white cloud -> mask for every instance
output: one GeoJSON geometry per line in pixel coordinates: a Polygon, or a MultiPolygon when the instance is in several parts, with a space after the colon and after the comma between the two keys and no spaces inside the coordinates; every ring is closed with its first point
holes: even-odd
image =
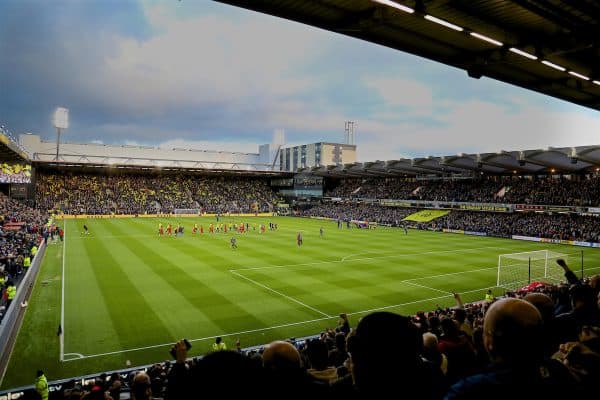
{"type": "Polygon", "coordinates": [[[304,136],[288,137],[288,146],[317,141],[333,141],[342,142],[344,137],[344,121],[354,120],[359,161],[367,161],[454,154],[462,152],[493,152],[501,150],[515,150],[554,147],[565,147],[600,144],[600,115],[592,111],[578,109],[558,111],[524,102],[518,109],[511,104],[498,104],[480,100],[454,101],[443,100],[444,113],[437,113],[434,117],[421,115],[419,109],[414,113],[404,112],[405,120],[398,123],[398,115],[391,113],[387,119],[378,113],[357,119],[326,107],[313,107],[308,103],[290,100],[272,106],[268,122],[272,127],[279,126],[289,131],[306,132],[304,136]]]}
{"type": "MultiPolygon", "coordinates": [[[[210,140],[181,139],[183,138],[198,137],[202,136],[201,132],[177,129],[171,129],[166,136],[163,128],[149,126],[142,128],[136,124],[107,124],[94,127],[95,131],[102,132],[103,135],[113,137],[121,137],[120,141],[109,143],[116,145],[144,146],[157,147],[168,149],[177,148],[182,148],[199,150],[237,152],[248,153],[258,153],[258,148],[261,143],[250,141],[242,141],[239,137],[233,139],[225,138],[210,140]],[[135,137],[142,137],[145,139],[131,139],[135,137]]],[[[92,140],[91,143],[104,144],[103,140],[92,140]]]]}
{"type": "Polygon", "coordinates": [[[396,124],[370,120],[361,122],[362,128],[358,134],[360,160],[391,159],[407,156],[447,155],[462,152],[493,152],[501,150],[540,149],[550,147],[565,147],[600,144],[600,116],[591,112],[574,111],[553,111],[536,106],[526,105],[516,110],[495,104],[482,101],[456,102],[446,115],[437,115],[440,125],[429,126],[419,123],[406,123],[396,124]]]}
{"type": "Polygon", "coordinates": [[[433,97],[431,88],[417,81],[411,80],[392,78],[369,78],[365,80],[366,86],[377,91],[385,102],[387,107],[394,108],[400,107],[405,108],[414,114],[421,115],[431,115],[433,110],[433,97]]]}
{"type": "Polygon", "coordinates": [[[310,75],[295,76],[295,67],[309,60],[317,49],[321,33],[296,24],[286,23],[270,18],[258,20],[251,18],[234,21],[209,15],[194,18],[178,19],[162,5],[148,8],[147,17],[157,30],[156,35],[145,41],[128,38],[116,38],[118,49],[112,57],[107,58],[103,76],[95,77],[89,84],[97,93],[129,110],[141,112],[159,113],[169,108],[197,106],[244,101],[252,102],[292,95],[300,91],[306,91],[315,83],[310,75]]]}

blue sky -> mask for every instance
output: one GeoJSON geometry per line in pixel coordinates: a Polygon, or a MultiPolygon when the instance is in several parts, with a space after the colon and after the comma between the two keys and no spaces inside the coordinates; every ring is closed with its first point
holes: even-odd
{"type": "Polygon", "coordinates": [[[465,72],[408,54],[300,24],[206,0],[162,1],[98,0],[2,0],[0,8],[0,122],[16,134],[32,132],[48,140],[56,139],[51,117],[55,107],[62,106],[70,109],[70,127],[62,134],[63,141],[145,145],[256,152],[258,144],[270,143],[274,129],[285,129],[286,144],[344,141],[344,121],[354,121],[359,161],[476,152],[600,144],[600,113],[490,79],[471,80],[465,72]]]}

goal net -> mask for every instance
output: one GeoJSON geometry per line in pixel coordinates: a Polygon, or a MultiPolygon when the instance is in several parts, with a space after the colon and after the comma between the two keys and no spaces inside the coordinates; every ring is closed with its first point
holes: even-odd
{"type": "Polygon", "coordinates": [[[550,283],[557,283],[564,280],[564,273],[563,269],[556,265],[556,260],[563,259],[568,263],[568,255],[563,253],[556,252],[548,250],[538,250],[525,252],[506,254],[500,254],[498,259],[497,286],[512,290],[522,287],[534,281],[540,281],[550,283]]]}
{"type": "Polygon", "coordinates": [[[198,208],[175,208],[173,211],[174,214],[182,215],[183,214],[192,214],[196,215],[200,214],[202,210],[198,208]]]}

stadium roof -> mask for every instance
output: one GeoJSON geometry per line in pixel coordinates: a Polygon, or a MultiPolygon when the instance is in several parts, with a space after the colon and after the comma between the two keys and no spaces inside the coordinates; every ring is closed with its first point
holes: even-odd
{"type": "Polygon", "coordinates": [[[597,19],[600,14],[600,3],[596,0],[563,1],[553,0],[294,0],[215,0],[225,3],[265,13],[354,37],[410,53],[465,70],[472,78],[489,77],[600,111],[600,26],[597,19]]]}
{"type": "Polygon", "coordinates": [[[502,151],[494,153],[466,154],[447,156],[355,163],[336,166],[323,166],[304,169],[298,172],[310,172],[317,175],[336,178],[423,176],[433,175],[437,176],[460,175],[472,176],[478,173],[489,175],[506,175],[510,174],[529,175],[581,173],[592,172],[597,173],[600,169],[600,145],[587,146],[516,151],[502,151]]]}
{"type": "Polygon", "coordinates": [[[19,148],[17,144],[10,139],[4,134],[0,133],[0,162],[15,163],[19,163],[28,162],[29,158],[26,153],[19,148]]]}

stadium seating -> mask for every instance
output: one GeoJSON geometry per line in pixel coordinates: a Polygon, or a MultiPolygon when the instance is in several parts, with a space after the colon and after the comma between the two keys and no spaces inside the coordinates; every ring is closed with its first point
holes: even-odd
{"type": "MultiPolygon", "coordinates": [[[[0,213],[2,217],[0,261],[8,273],[18,275],[18,263],[8,259],[27,255],[30,248],[46,234],[47,210],[58,209],[66,213],[117,213],[128,214],[170,212],[178,208],[199,208],[207,212],[249,212],[270,210],[279,198],[263,179],[174,175],[129,175],[113,176],[72,173],[65,176],[43,170],[38,176],[36,187],[37,210],[0,195],[0,213]]],[[[199,358],[187,359],[183,365],[173,362],[164,362],[142,367],[63,381],[54,386],[53,398],[94,398],[94,392],[109,392],[127,399],[136,371],[144,370],[150,378],[152,392],[156,398],[177,399],[182,387],[206,388],[214,374],[213,368],[222,368],[225,362],[230,370],[245,371],[253,380],[234,377],[239,385],[219,386],[223,397],[243,389],[247,393],[260,393],[274,383],[272,379],[286,379],[298,393],[326,394],[335,398],[355,395],[347,346],[358,352],[361,348],[354,338],[357,321],[350,321],[351,331],[347,336],[334,326],[324,326],[321,334],[308,338],[287,340],[306,364],[291,375],[289,371],[265,371],[262,358],[264,346],[234,350],[239,356],[226,353],[203,360],[199,358]],[[314,340],[324,343],[328,351],[327,370],[336,370],[336,377],[323,385],[323,376],[316,381],[308,372],[310,342],[314,340]]],[[[597,206],[600,199],[600,178],[581,181],[539,181],[517,180],[407,182],[393,179],[345,180],[327,195],[344,198],[406,199],[590,206],[597,206]]],[[[595,277],[579,282],[571,282],[586,289],[569,291],[569,284],[545,285],[531,289],[549,301],[550,313],[544,313],[544,337],[551,341],[545,344],[544,357],[557,361],[556,367],[577,378],[573,381],[565,381],[563,386],[573,390],[573,398],[586,398],[592,391],[600,370],[600,310],[576,297],[588,291],[597,299],[600,279],[595,277]],[[574,339],[559,329],[561,324],[571,324],[583,315],[584,306],[586,326],[578,326],[582,334],[574,339]],[[558,346],[569,341],[569,346],[558,346]]],[[[410,316],[409,330],[418,334],[433,333],[442,345],[420,348],[419,368],[433,369],[438,377],[433,386],[441,391],[423,393],[419,398],[441,398],[461,377],[482,372],[490,361],[483,340],[483,322],[490,303],[484,301],[464,305],[457,295],[457,307],[433,310],[410,316]],[[454,341],[468,347],[469,361],[458,374],[445,374],[449,369],[443,365],[456,359],[454,341]]],[[[414,228],[438,230],[444,229],[467,230],[502,237],[518,235],[600,243],[600,218],[573,214],[500,213],[463,211],[453,211],[429,222],[410,222],[414,228]]],[[[403,218],[419,210],[353,202],[343,203],[320,203],[309,209],[297,210],[298,216],[316,216],[342,220],[372,221],[393,226],[404,226],[403,218]]],[[[539,298],[527,298],[529,290],[506,292],[507,297],[523,298],[540,308],[539,298]]],[[[397,345],[379,331],[381,349],[397,345]]],[[[383,360],[384,354],[377,354],[375,360],[383,360]]],[[[27,388],[19,388],[16,392],[25,393],[27,388]]]]}
{"type": "Polygon", "coordinates": [[[140,214],[171,213],[176,209],[200,209],[204,212],[217,213],[241,213],[264,212],[272,210],[279,198],[268,186],[265,179],[222,177],[191,176],[183,174],[143,175],[96,175],[80,173],[60,174],[41,172],[38,176],[36,190],[36,202],[38,208],[46,210],[55,209],[67,214],[140,214]]]}

